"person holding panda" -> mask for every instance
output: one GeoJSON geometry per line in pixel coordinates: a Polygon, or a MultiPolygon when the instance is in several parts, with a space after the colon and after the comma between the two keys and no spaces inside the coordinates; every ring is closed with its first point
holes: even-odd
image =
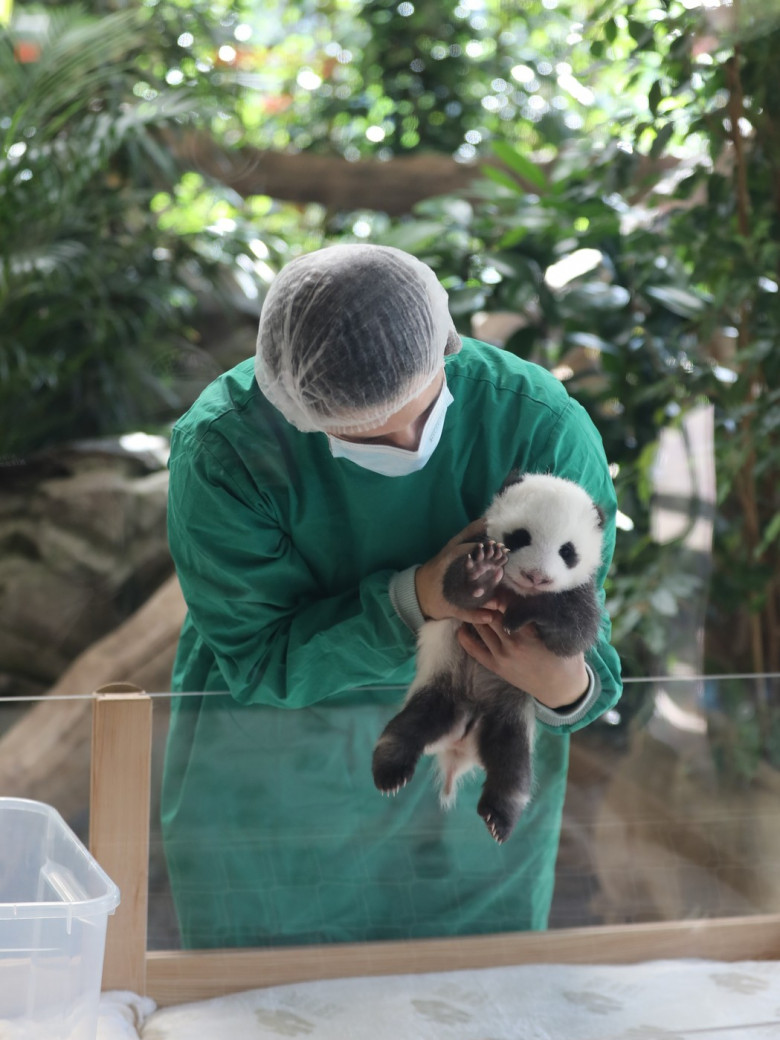
{"type": "Polygon", "coordinates": [[[174,692],[163,776],[161,819],[168,871],[184,947],[262,946],[488,933],[546,927],[551,904],[568,762],[568,735],[612,708],[621,694],[620,667],[604,605],[603,583],[614,549],[616,501],[601,440],[586,412],[548,371],[494,347],[456,334],[444,290],[427,264],[393,247],[356,244],[327,247],[295,259],[275,277],[262,307],[256,355],[215,379],[172,430],[168,541],[188,608],[171,681],[174,692]],[[507,843],[491,843],[467,796],[444,814],[430,783],[411,783],[401,799],[381,799],[371,780],[371,755],[377,737],[415,673],[415,635],[428,619],[462,620],[457,639],[470,657],[534,699],[534,795],[507,843]],[[532,625],[506,633],[499,596],[470,609],[454,606],[443,593],[444,576],[455,560],[471,551],[483,532],[483,513],[511,470],[565,477],[584,488],[603,514],[602,557],[595,577],[601,621],[597,643],[586,653],[564,658],[548,650],[532,625]]]}

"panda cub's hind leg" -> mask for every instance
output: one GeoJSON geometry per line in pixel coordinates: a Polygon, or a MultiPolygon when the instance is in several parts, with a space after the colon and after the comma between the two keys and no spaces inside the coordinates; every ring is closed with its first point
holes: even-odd
{"type": "Polygon", "coordinates": [[[446,673],[439,673],[411,694],[402,710],[392,718],[383,731],[374,749],[372,767],[375,786],[382,792],[395,793],[411,779],[419,759],[428,746],[437,742],[456,727],[460,710],[454,694],[451,677],[446,673]]]}
{"type": "Polygon", "coordinates": [[[486,776],[477,809],[495,840],[501,845],[508,838],[530,799],[532,786],[533,711],[529,696],[514,689],[510,697],[513,702],[509,707],[504,703],[487,710],[482,718],[478,736],[479,754],[486,776]]]}

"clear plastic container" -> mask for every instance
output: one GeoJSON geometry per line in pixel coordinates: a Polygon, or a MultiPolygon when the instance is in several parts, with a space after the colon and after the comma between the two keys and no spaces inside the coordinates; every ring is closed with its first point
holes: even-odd
{"type": "Polygon", "coordinates": [[[5,1040],[95,1040],[108,914],[113,913],[119,902],[119,891],[56,810],[43,803],[26,799],[0,798],[0,1039],[5,1040]]]}

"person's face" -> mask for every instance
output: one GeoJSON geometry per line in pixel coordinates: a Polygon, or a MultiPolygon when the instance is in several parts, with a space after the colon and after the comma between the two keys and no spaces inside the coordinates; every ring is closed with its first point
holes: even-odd
{"type": "Polygon", "coordinates": [[[429,386],[397,412],[390,416],[385,423],[369,430],[363,431],[358,435],[332,434],[339,439],[354,443],[371,443],[389,445],[412,451],[417,450],[425,423],[432,408],[441,391],[444,380],[443,368],[429,386]]]}

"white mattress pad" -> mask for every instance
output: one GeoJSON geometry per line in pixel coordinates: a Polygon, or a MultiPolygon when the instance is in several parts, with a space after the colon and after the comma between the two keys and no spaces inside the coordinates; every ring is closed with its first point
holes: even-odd
{"type": "Polygon", "coordinates": [[[98,1040],[278,1040],[285,1037],[318,1040],[569,1040],[780,1040],[780,962],[651,961],[634,965],[537,965],[436,973],[317,981],[264,988],[177,1006],[156,1009],[152,1001],[130,993],[107,993],[101,999],[98,1040]]]}

